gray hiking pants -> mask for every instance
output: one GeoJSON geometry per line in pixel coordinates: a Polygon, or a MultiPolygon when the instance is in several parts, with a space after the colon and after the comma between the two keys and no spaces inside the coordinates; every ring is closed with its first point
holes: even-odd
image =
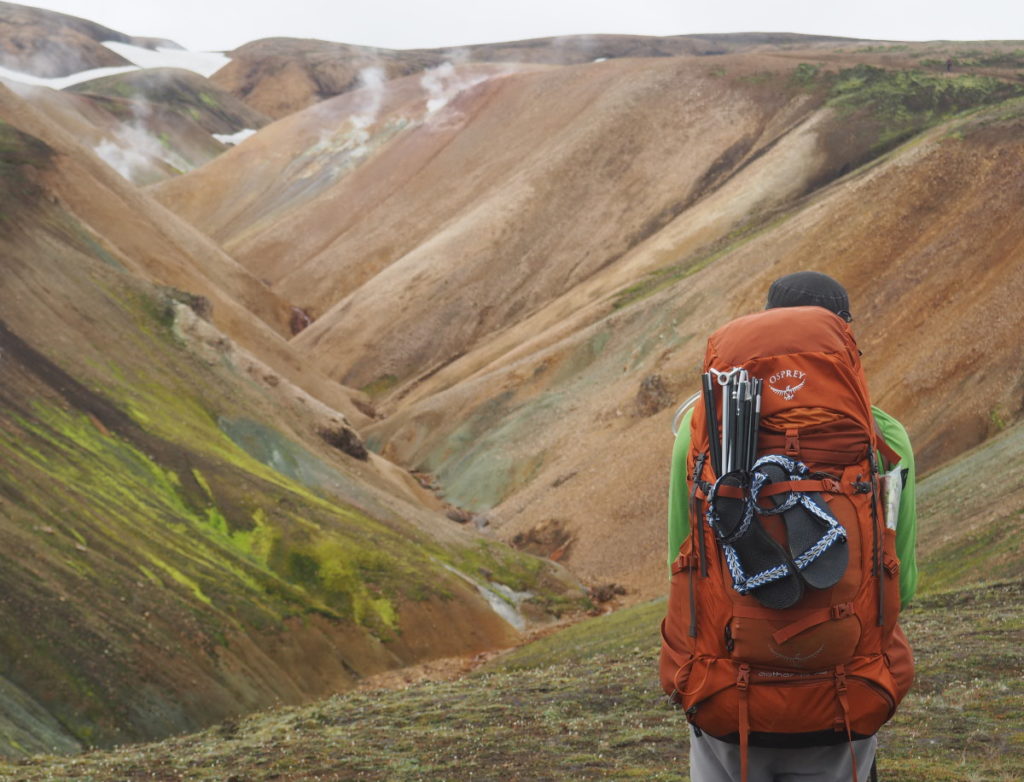
{"type": "MultiPolygon", "coordinates": [[[[852,782],[851,752],[849,742],[831,746],[790,749],[749,747],[748,782],[852,782]]],[[[738,782],[741,778],[740,746],[721,741],[705,734],[699,737],[695,736],[691,726],[690,747],[690,782],[738,782]]],[[[853,742],[853,750],[856,755],[858,782],[867,782],[875,755],[878,737],[873,737],[853,742]]]]}

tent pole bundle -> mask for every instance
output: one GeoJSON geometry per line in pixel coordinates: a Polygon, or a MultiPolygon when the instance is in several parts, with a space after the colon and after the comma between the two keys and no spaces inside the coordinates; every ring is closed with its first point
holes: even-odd
{"type": "Polygon", "coordinates": [[[735,471],[750,472],[756,457],[758,430],[760,421],[761,399],[763,380],[750,377],[747,371],[737,367],[727,372],[712,370],[702,375],[702,391],[710,443],[710,455],[716,475],[721,476],[735,471]],[[721,390],[721,409],[716,411],[714,390],[716,382],[721,390]],[[721,424],[721,434],[719,439],[719,417],[721,424]]]}

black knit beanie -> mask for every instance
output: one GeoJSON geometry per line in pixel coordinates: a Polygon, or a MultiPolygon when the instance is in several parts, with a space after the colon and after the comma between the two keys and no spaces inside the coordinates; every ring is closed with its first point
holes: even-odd
{"type": "Polygon", "coordinates": [[[769,290],[765,309],[798,306],[821,306],[838,315],[848,322],[853,319],[850,313],[848,295],[844,287],[833,278],[823,273],[812,271],[801,271],[784,276],[774,281],[769,290]]]}

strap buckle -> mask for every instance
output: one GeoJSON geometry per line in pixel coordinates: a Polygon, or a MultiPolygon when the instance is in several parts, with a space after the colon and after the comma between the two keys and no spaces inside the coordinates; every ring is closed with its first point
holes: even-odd
{"type": "Polygon", "coordinates": [[[844,603],[842,604],[831,606],[831,619],[836,620],[842,619],[851,616],[855,615],[853,603],[844,603]]]}
{"type": "Polygon", "coordinates": [[[829,477],[826,477],[821,480],[822,486],[822,490],[827,493],[836,494],[842,493],[842,487],[839,481],[829,477]]]}
{"type": "Polygon", "coordinates": [[[737,678],[737,688],[742,691],[748,690],[749,682],[750,666],[744,662],[739,668],[737,678]]]}
{"type": "Polygon", "coordinates": [[[840,695],[844,695],[847,691],[846,675],[844,667],[840,665],[841,666],[837,666],[835,674],[836,686],[837,691],[840,695]]]}
{"type": "Polygon", "coordinates": [[[786,455],[795,456],[800,454],[799,430],[795,429],[790,429],[785,432],[786,440],[785,451],[786,455]]]}

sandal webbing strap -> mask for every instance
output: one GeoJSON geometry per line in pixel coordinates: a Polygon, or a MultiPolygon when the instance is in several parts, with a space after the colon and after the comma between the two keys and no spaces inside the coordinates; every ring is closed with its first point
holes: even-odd
{"type": "MultiPolygon", "coordinates": [[[[814,516],[825,524],[825,531],[819,540],[794,560],[799,570],[803,570],[837,542],[847,540],[846,531],[831,512],[814,502],[806,492],[792,491],[782,504],[769,513],[781,513],[799,504],[814,516]]],[[[779,455],[767,455],[755,462],[753,469],[756,473],[759,467],[768,464],[773,464],[784,469],[791,481],[800,480],[809,474],[808,468],[801,462],[779,455]]],[[[751,498],[754,503],[758,500],[753,488],[756,482],[752,482],[751,498]]]]}
{"type": "Polygon", "coordinates": [[[779,515],[799,505],[825,524],[825,530],[821,539],[793,560],[798,570],[803,570],[816,560],[835,543],[847,540],[846,531],[831,512],[814,502],[806,492],[791,490],[784,501],[769,511],[758,506],[758,498],[765,485],[771,483],[769,476],[761,468],[770,464],[780,467],[785,471],[790,482],[802,481],[810,474],[804,463],[781,455],[771,454],[756,460],[749,475],[749,489],[742,498],[744,505],[743,516],[736,528],[729,535],[722,531],[716,503],[723,480],[728,477],[739,478],[742,484],[744,476],[740,473],[728,473],[719,477],[708,492],[706,518],[722,549],[736,592],[745,595],[750,591],[786,577],[791,569],[787,561],[748,577],[733,545],[748,532],[756,512],[765,515],[779,515]]]}
{"type": "Polygon", "coordinates": [[[790,571],[790,566],[785,562],[762,571],[749,577],[744,570],[738,554],[732,544],[742,538],[748,531],[757,510],[756,500],[758,492],[769,479],[765,474],[757,472],[752,475],[750,492],[743,497],[744,507],[743,517],[735,530],[727,535],[722,531],[715,501],[723,480],[731,475],[736,476],[740,474],[736,473],[726,474],[718,478],[708,493],[706,519],[716,536],[723,551],[733,582],[733,587],[739,594],[744,595],[750,591],[786,577],[790,571]]]}

